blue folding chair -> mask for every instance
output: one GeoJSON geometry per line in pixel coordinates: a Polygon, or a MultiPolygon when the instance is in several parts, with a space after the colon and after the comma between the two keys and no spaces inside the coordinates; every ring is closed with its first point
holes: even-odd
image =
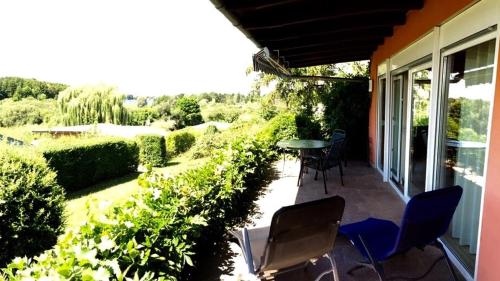
{"type": "Polygon", "coordinates": [[[382,263],[394,256],[406,252],[414,247],[423,250],[426,245],[434,245],[443,252],[443,256],[436,260],[428,270],[422,276],[415,278],[398,277],[398,279],[417,280],[427,276],[438,262],[445,257],[447,265],[453,276],[454,280],[458,279],[451,265],[447,254],[438,238],[446,233],[462,194],[462,189],[459,185],[419,194],[413,197],[407,204],[400,227],[391,221],[373,218],[343,226],[339,230],[340,234],[345,235],[359,251],[367,261],[349,270],[348,274],[353,274],[354,271],[364,267],[369,267],[376,271],[380,280],[387,280],[384,273],[382,263]]]}

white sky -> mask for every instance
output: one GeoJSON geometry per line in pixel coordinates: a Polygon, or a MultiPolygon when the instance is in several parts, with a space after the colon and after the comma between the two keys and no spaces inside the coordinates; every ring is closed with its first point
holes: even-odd
{"type": "Polygon", "coordinates": [[[248,93],[252,78],[245,75],[246,68],[251,65],[251,56],[258,49],[218,11],[209,0],[43,0],[1,0],[0,5],[0,76],[18,76],[74,85],[103,83],[117,86],[124,94],[151,95],[203,92],[207,91],[248,93]]]}

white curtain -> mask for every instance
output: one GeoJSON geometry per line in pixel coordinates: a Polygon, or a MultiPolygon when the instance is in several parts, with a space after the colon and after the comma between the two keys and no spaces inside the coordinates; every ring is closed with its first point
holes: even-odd
{"type": "Polygon", "coordinates": [[[458,141],[456,147],[456,162],[454,169],[454,183],[463,187],[463,196],[454,216],[451,228],[453,237],[459,240],[460,245],[469,247],[469,252],[474,255],[477,251],[478,233],[482,191],[484,186],[484,170],[485,162],[486,138],[489,119],[489,111],[494,91],[492,84],[495,42],[490,41],[465,50],[465,62],[463,80],[450,87],[449,97],[453,96],[461,101],[459,124],[458,141]]]}

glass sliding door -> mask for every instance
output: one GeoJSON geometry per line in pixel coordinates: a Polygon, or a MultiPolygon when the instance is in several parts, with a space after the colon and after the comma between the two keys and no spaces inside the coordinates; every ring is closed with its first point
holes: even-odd
{"type": "Polygon", "coordinates": [[[471,273],[474,273],[478,239],[478,230],[481,205],[481,200],[484,184],[485,152],[488,144],[486,143],[490,118],[490,109],[494,93],[493,82],[493,76],[495,49],[495,39],[445,56],[444,61],[445,71],[443,85],[442,130],[440,137],[440,171],[438,175],[438,187],[457,185],[463,186],[464,192],[460,203],[456,211],[448,233],[445,237],[445,242],[471,273]]]}
{"type": "Polygon", "coordinates": [[[378,133],[379,137],[378,146],[378,161],[377,166],[380,170],[384,171],[384,159],[385,149],[384,150],[385,143],[385,109],[386,87],[386,79],[382,77],[379,81],[379,103],[378,126],[378,133]]]}
{"type": "Polygon", "coordinates": [[[393,78],[392,85],[392,108],[391,112],[392,116],[391,133],[391,149],[390,172],[391,180],[403,193],[404,185],[402,174],[404,159],[403,160],[404,151],[403,142],[404,130],[403,126],[404,122],[404,107],[404,75],[398,75],[393,78]]]}
{"type": "Polygon", "coordinates": [[[431,82],[432,72],[430,67],[411,72],[411,79],[410,108],[411,112],[410,123],[409,157],[408,190],[406,195],[410,197],[425,191],[426,168],[427,160],[428,131],[429,125],[429,107],[431,91],[431,82]]]}

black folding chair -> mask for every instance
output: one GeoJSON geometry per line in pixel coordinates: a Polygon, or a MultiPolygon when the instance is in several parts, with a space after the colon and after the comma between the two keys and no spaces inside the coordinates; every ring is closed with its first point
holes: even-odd
{"type": "Polygon", "coordinates": [[[332,274],[335,281],[339,279],[334,258],[332,253],[337,233],[344,210],[345,202],[342,197],[336,196],[328,198],[281,208],[273,216],[270,227],[239,230],[231,233],[237,238],[247,263],[249,272],[263,280],[272,279],[278,274],[306,267],[310,260],[324,256],[329,259],[331,268],[318,276],[315,280],[320,280],[324,275],[332,274]]]}

